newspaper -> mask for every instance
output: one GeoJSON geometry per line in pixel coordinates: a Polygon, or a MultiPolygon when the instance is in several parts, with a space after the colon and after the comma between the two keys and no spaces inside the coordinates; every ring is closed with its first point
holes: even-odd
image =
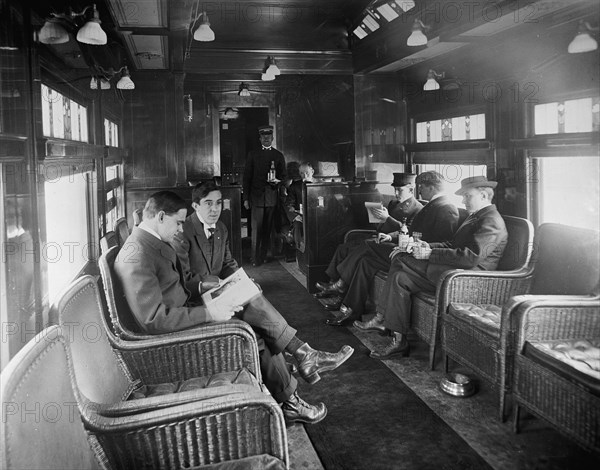
{"type": "Polygon", "coordinates": [[[365,206],[367,210],[369,221],[369,223],[380,223],[381,221],[380,219],[375,217],[372,212],[373,209],[382,209],[383,207],[382,203],[380,202],[364,202],[365,206]]]}
{"type": "Polygon", "coordinates": [[[250,302],[254,297],[260,294],[260,290],[253,280],[248,277],[243,268],[241,268],[225,279],[216,287],[202,294],[202,299],[209,312],[215,316],[219,316],[232,311],[234,307],[243,306],[250,302]]]}

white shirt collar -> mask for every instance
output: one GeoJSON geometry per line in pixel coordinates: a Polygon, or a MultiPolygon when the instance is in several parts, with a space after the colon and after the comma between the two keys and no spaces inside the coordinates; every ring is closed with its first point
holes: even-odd
{"type": "Polygon", "coordinates": [[[216,227],[216,223],[212,224],[209,224],[203,220],[203,219],[197,212],[196,214],[199,220],[203,225],[204,231],[207,238],[209,238],[211,234],[209,228],[211,228],[215,229],[216,227]]]}
{"type": "Polygon", "coordinates": [[[262,150],[271,150],[272,148],[272,146],[267,146],[269,147],[263,146],[262,145],[262,150]]]}
{"type": "Polygon", "coordinates": [[[152,229],[143,224],[143,222],[138,225],[139,228],[156,237],[157,238],[162,241],[162,239],[158,233],[152,229]]]}

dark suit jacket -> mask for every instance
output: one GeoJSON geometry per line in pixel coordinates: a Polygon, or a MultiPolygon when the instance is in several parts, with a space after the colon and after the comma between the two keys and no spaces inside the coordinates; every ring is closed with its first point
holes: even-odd
{"type": "Polygon", "coordinates": [[[386,221],[379,225],[377,229],[379,232],[388,233],[397,231],[401,228],[403,218],[407,218],[407,225],[410,226],[414,218],[424,206],[413,197],[412,197],[402,202],[395,199],[388,204],[388,210],[389,216],[386,221]]]}
{"type": "MultiPolygon", "coordinates": [[[[185,306],[191,293],[184,287],[183,274],[174,249],[169,245],[139,227],[135,227],[121,249],[115,263],[115,271],[131,310],[142,331],[151,334],[160,334],[184,329],[205,323],[211,320],[204,306],[192,307],[185,306]]],[[[196,287],[195,294],[199,295],[196,287]]]]}
{"type": "Polygon", "coordinates": [[[441,242],[451,240],[458,226],[459,214],[457,207],[451,202],[447,196],[439,196],[426,204],[415,216],[410,227],[410,232],[421,232],[423,240],[430,243],[435,242],[441,242]]]}
{"type": "Polygon", "coordinates": [[[175,237],[173,244],[182,266],[187,288],[191,291],[198,288],[199,282],[203,281],[207,276],[217,276],[221,278],[226,278],[239,268],[230,251],[227,228],[221,221],[217,221],[212,242],[207,239],[203,226],[197,215],[194,213],[188,216],[183,226],[183,231],[175,237]]]}
{"type": "Polygon", "coordinates": [[[295,211],[299,210],[299,207],[302,202],[302,196],[303,180],[294,180],[287,189],[287,193],[285,203],[287,216],[290,223],[294,220],[297,215],[295,211]]]}
{"type": "Polygon", "coordinates": [[[427,277],[436,283],[442,273],[449,269],[456,269],[495,270],[506,246],[508,239],[508,235],[504,221],[494,205],[490,205],[481,209],[467,218],[455,233],[452,241],[429,244],[432,249],[427,268],[427,277]]]}
{"type": "Polygon", "coordinates": [[[279,195],[277,185],[267,183],[267,177],[271,166],[271,162],[274,162],[276,170],[276,175],[279,180],[284,181],[286,176],[286,164],[283,154],[276,149],[272,148],[271,150],[253,150],[249,152],[246,160],[243,181],[243,197],[244,201],[249,200],[252,207],[276,207],[279,195]]]}

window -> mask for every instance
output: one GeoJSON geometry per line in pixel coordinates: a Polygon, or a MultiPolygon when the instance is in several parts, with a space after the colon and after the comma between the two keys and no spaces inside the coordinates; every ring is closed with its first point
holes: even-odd
{"type": "Polygon", "coordinates": [[[481,165],[447,164],[420,164],[418,167],[419,174],[426,171],[436,171],[441,174],[446,182],[446,192],[451,201],[458,207],[464,208],[462,201],[462,197],[454,194],[461,186],[461,180],[468,177],[479,176],[487,176],[487,165],[481,165]]]}
{"type": "Polygon", "coordinates": [[[64,165],[60,164],[46,164],[44,168],[45,174],[44,188],[45,192],[46,236],[46,241],[41,250],[41,254],[48,266],[48,291],[51,302],[64,287],[75,278],[89,260],[90,254],[90,236],[88,212],[93,214],[91,201],[93,196],[92,183],[94,179],[94,173],[71,165],[64,165]],[[68,217],[65,217],[65,208],[68,208],[68,217]]]}
{"type": "Polygon", "coordinates": [[[585,98],[540,104],[534,107],[534,119],[535,127],[534,131],[535,135],[560,134],[567,133],[590,132],[598,132],[600,129],[600,97],[589,97],[585,98]]]}
{"type": "Polygon", "coordinates": [[[124,199],[123,194],[124,194],[121,175],[123,170],[123,164],[111,165],[113,166],[106,167],[106,180],[105,184],[106,192],[106,231],[110,231],[114,230],[115,224],[118,219],[125,216],[124,199]]]}
{"type": "Polygon", "coordinates": [[[105,137],[105,145],[110,146],[117,147],[119,146],[118,133],[119,129],[117,124],[107,119],[104,119],[105,137]]]}
{"type": "Polygon", "coordinates": [[[552,222],[598,230],[600,226],[599,204],[600,198],[600,159],[596,156],[570,156],[568,157],[539,157],[531,158],[531,172],[529,178],[535,206],[536,204],[538,224],[552,222]]]}
{"type": "Polygon", "coordinates": [[[417,122],[416,127],[416,143],[451,141],[459,141],[479,139],[485,139],[485,114],[476,114],[435,120],[429,121],[417,122]]]}
{"type": "Polygon", "coordinates": [[[42,108],[43,136],[50,137],[87,142],[88,141],[87,109],[83,106],[52,89],[42,83],[42,108]]]}

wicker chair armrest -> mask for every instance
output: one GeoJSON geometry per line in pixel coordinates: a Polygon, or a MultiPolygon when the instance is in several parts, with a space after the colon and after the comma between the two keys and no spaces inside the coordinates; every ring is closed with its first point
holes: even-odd
{"type": "Polygon", "coordinates": [[[268,395],[264,390],[261,385],[257,382],[256,386],[245,384],[232,384],[215,387],[196,389],[183,392],[160,395],[138,399],[126,400],[107,405],[95,404],[89,403],[88,406],[95,406],[95,413],[107,417],[121,417],[136,414],[155,411],[162,409],[194,402],[202,402],[217,401],[228,396],[245,396],[259,391],[268,395]]]}
{"type": "Polygon", "coordinates": [[[344,243],[354,241],[362,241],[367,239],[377,234],[377,231],[372,229],[354,229],[347,232],[344,237],[344,243]]]}
{"type": "Polygon", "coordinates": [[[270,454],[282,460],[287,467],[289,463],[286,428],[281,409],[271,396],[258,392],[250,393],[235,393],[213,399],[201,400],[157,410],[117,417],[109,417],[91,412],[84,416],[84,423],[97,454],[110,468],[182,468],[191,465],[200,465],[262,454],[270,454]]]}
{"type": "Polygon", "coordinates": [[[600,296],[550,295],[531,295],[522,297],[522,301],[511,311],[506,313],[508,322],[515,327],[516,335],[516,351],[520,351],[526,341],[533,341],[587,339],[600,338],[600,296]]]}
{"type": "Polygon", "coordinates": [[[533,277],[532,270],[502,271],[493,271],[451,270],[444,273],[438,284],[437,290],[438,312],[444,315],[450,302],[458,302],[478,304],[492,304],[503,305],[510,297],[528,292],[533,277]]]}
{"type": "Polygon", "coordinates": [[[182,381],[190,378],[209,375],[246,368],[261,381],[258,347],[256,337],[250,326],[243,322],[224,322],[207,325],[203,327],[136,341],[125,341],[115,337],[109,337],[112,345],[119,353],[133,377],[147,384],[182,381]]]}

